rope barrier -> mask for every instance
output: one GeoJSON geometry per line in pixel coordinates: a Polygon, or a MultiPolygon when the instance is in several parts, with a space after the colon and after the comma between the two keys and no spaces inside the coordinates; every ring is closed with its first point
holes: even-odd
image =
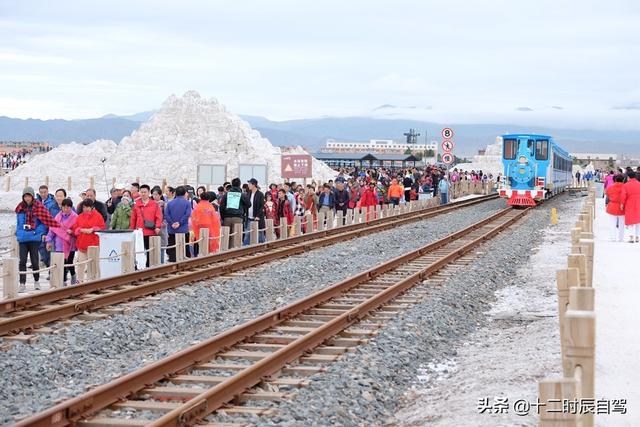
{"type": "Polygon", "coordinates": [[[106,260],[118,258],[122,257],[125,254],[116,254],[114,255],[113,255],[105,257],[99,257],[99,260],[106,260]]]}
{"type": "Polygon", "coordinates": [[[202,237],[201,239],[200,237],[198,240],[191,242],[185,244],[185,246],[192,246],[198,243],[203,241],[202,237]]]}
{"type": "Polygon", "coordinates": [[[54,267],[55,266],[51,266],[49,267],[44,268],[37,270],[26,270],[23,272],[27,272],[30,274],[41,273],[52,270],[54,267]]]}
{"type": "Polygon", "coordinates": [[[87,259],[87,260],[76,262],[78,263],[67,264],[63,264],[64,267],[75,267],[90,263],[92,261],[91,259],[87,259]]]}

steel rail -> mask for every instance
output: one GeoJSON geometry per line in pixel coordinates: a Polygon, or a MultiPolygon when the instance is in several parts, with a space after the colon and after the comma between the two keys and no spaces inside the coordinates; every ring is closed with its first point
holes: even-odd
{"type": "Polygon", "coordinates": [[[0,318],[0,336],[35,327],[80,314],[88,310],[93,310],[157,293],[208,278],[219,276],[311,250],[418,220],[424,219],[457,209],[486,201],[488,198],[477,198],[451,205],[411,212],[392,217],[375,219],[367,223],[363,223],[311,233],[271,242],[237,249],[200,258],[191,259],[181,263],[165,265],[110,278],[95,281],[76,287],[58,289],[35,295],[7,301],[1,305],[0,314],[11,314],[12,317],[0,318]],[[19,309],[26,311],[21,315],[19,309]]]}
{"type": "Polygon", "coordinates": [[[459,247],[453,248],[452,252],[342,314],[313,331],[300,337],[290,344],[194,398],[150,424],[155,426],[166,425],[189,425],[209,414],[236,396],[259,383],[263,377],[275,373],[285,364],[293,360],[364,317],[373,310],[474,248],[479,243],[492,237],[526,214],[528,210],[517,211],[507,208],[466,228],[451,234],[439,240],[365,271],[281,308],[270,312],[221,333],[207,340],[169,356],[44,411],[20,422],[16,426],[64,426],[72,424],[103,409],[116,402],[153,384],[203,361],[209,360],[218,353],[258,333],[262,332],[381,275],[391,271],[433,251],[455,242],[512,212],[515,216],[459,247]]]}

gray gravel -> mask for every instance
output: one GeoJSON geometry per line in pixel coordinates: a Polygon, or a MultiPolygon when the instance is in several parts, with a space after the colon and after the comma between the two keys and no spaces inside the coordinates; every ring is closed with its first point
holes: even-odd
{"type": "MultiPolygon", "coordinates": [[[[314,376],[310,386],[300,390],[293,401],[279,404],[277,416],[245,418],[259,425],[271,426],[326,425],[366,426],[377,425],[397,425],[399,421],[393,416],[399,408],[400,399],[421,374],[420,367],[432,362],[451,359],[457,354],[456,347],[463,343],[464,338],[487,322],[485,313],[495,299],[494,292],[502,287],[513,284],[519,267],[529,258],[532,246],[549,223],[549,208],[555,206],[563,213],[563,208],[575,203],[575,199],[561,198],[548,203],[544,208],[533,212],[512,231],[501,235],[481,248],[486,255],[470,264],[463,273],[456,274],[443,286],[433,290],[427,298],[386,325],[376,338],[329,366],[328,372],[314,376]]],[[[238,421],[238,418],[217,416],[216,421],[238,421]]]]}
{"type": "Polygon", "coordinates": [[[146,307],[136,309],[126,315],[116,315],[104,320],[85,323],[71,323],[58,335],[41,335],[35,344],[14,343],[0,358],[0,423],[10,423],[16,417],[34,413],[52,405],[58,400],[76,395],[91,385],[100,384],[161,358],[249,319],[307,295],[314,291],[435,240],[504,208],[504,200],[494,200],[453,213],[331,246],[254,269],[246,277],[218,278],[161,294],[146,307]]]}

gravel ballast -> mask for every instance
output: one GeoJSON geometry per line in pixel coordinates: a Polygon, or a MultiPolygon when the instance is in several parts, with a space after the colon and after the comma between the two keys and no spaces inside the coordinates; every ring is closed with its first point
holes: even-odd
{"type": "Polygon", "coordinates": [[[34,344],[13,343],[0,359],[0,423],[11,423],[15,418],[38,412],[62,399],[77,395],[92,385],[101,384],[247,320],[305,296],[312,292],[450,234],[504,208],[505,200],[494,200],[426,220],[316,250],[253,269],[247,275],[213,279],[167,292],[150,299],[146,307],[136,308],[127,315],[116,315],[104,320],[85,323],[73,322],[58,334],[40,335],[34,344]]]}
{"type": "MultiPolygon", "coordinates": [[[[368,426],[375,425],[402,425],[404,421],[396,417],[396,412],[412,402],[403,402],[403,396],[425,376],[425,366],[437,364],[446,373],[446,362],[454,359],[470,333],[488,326],[487,312],[496,300],[495,292],[509,286],[526,287],[529,276],[525,268],[533,249],[549,225],[549,208],[558,207],[560,215],[571,215],[571,220],[562,222],[554,232],[566,233],[561,238],[568,240],[570,227],[577,212],[578,199],[561,197],[532,212],[515,226],[488,242],[479,249],[484,255],[450,278],[445,285],[431,290],[426,298],[385,325],[377,336],[365,345],[357,347],[355,352],[347,354],[337,362],[328,365],[328,371],[314,376],[310,386],[299,390],[292,401],[281,403],[277,408],[277,415],[250,418],[255,424],[268,426],[329,425],[368,426]]],[[[490,353],[490,349],[477,349],[488,355],[476,369],[483,370],[483,365],[493,366],[508,362],[500,354],[490,353]]],[[[435,399],[442,414],[447,418],[447,395],[435,399]]],[[[466,394],[468,399],[461,399],[474,410],[479,396],[466,394]]],[[[523,350],[535,360],[536,351],[543,351],[534,343],[528,343],[532,346],[523,350]]],[[[536,378],[530,378],[525,365],[520,374],[536,388],[536,378]]],[[[429,424],[430,418],[423,416],[416,425],[429,424]]],[[[551,270],[550,288],[554,287],[555,270],[551,270]]],[[[557,334],[548,337],[557,347],[557,334]]],[[[233,417],[217,418],[218,421],[234,421],[233,417]]],[[[456,394],[455,384],[445,392],[456,394]]],[[[496,419],[487,418],[490,424],[496,419]]],[[[536,321],[530,318],[524,322],[536,321]]]]}

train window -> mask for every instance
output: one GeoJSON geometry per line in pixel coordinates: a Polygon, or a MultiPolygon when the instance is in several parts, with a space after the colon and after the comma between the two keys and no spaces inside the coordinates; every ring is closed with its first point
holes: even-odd
{"type": "Polygon", "coordinates": [[[512,160],[516,158],[517,148],[517,141],[514,139],[505,139],[503,145],[503,158],[505,159],[512,160]]]}
{"type": "Polygon", "coordinates": [[[533,156],[534,152],[534,140],[530,139],[527,142],[527,148],[530,156],[533,156]]]}
{"type": "Polygon", "coordinates": [[[538,160],[547,160],[548,158],[548,148],[549,142],[546,140],[538,140],[534,142],[536,143],[535,147],[535,159],[538,160]]]}

